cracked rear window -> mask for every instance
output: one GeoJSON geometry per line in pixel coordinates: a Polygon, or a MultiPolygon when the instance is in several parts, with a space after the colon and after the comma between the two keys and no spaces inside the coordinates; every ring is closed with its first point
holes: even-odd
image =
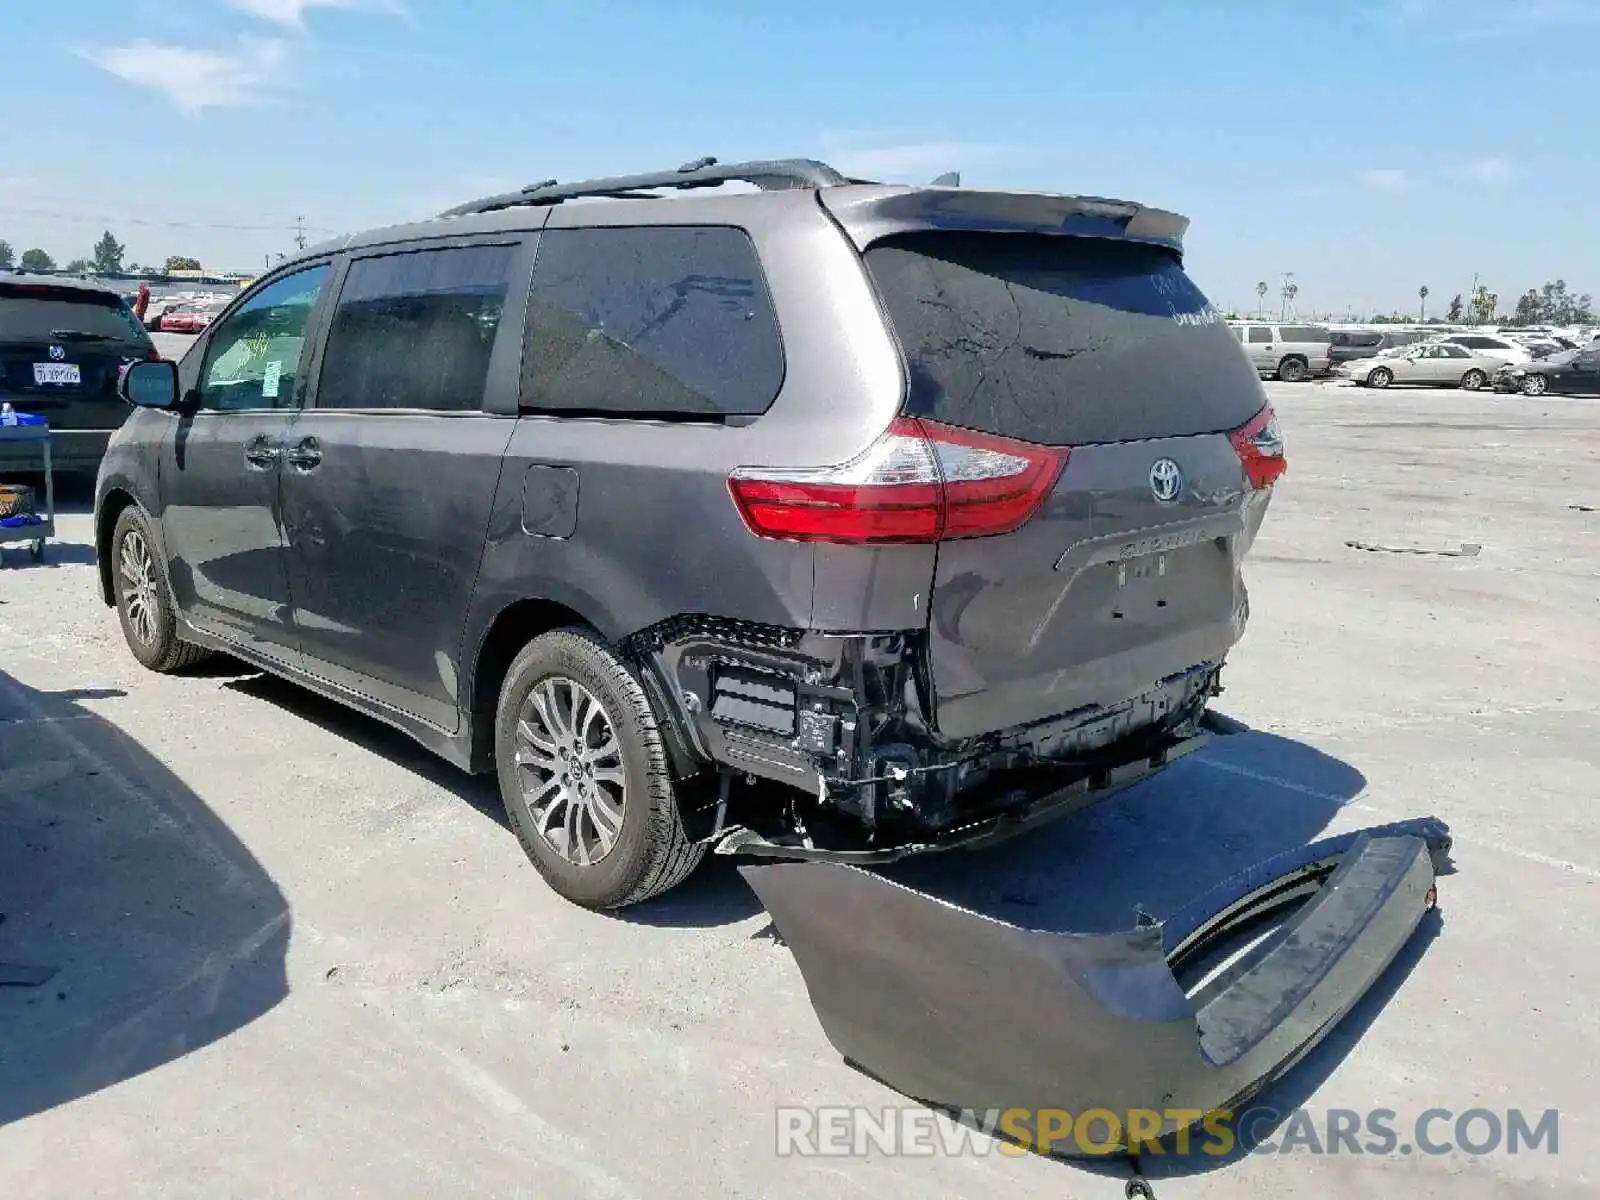
{"type": "Polygon", "coordinates": [[[1264,403],[1258,376],[1222,317],[1186,274],[1174,255],[1161,247],[1105,239],[1023,234],[921,232],[888,238],[871,246],[864,257],[904,350],[909,374],[908,414],[1050,445],[1077,445],[1216,432],[1236,428],[1251,419],[1264,403]]]}

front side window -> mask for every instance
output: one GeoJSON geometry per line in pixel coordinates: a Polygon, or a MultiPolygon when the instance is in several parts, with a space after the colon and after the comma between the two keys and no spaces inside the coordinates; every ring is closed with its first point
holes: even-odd
{"type": "Polygon", "coordinates": [[[295,405],[306,334],[330,268],[326,263],[278,279],[244,301],[241,307],[216,326],[206,350],[199,395],[201,409],[220,411],[287,408],[295,405]]]}
{"type": "Polygon", "coordinates": [[[764,414],[776,397],[784,376],[783,346],[760,262],[748,235],[731,227],[663,227],[548,230],[542,234],[535,261],[526,332],[521,398],[523,409],[556,413],[666,419],[716,419],[764,414]]]}
{"type": "Polygon", "coordinates": [[[352,264],[332,318],[315,402],[318,408],[481,411],[491,354],[505,304],[516,247],[507,245],[422,250],[361,259],[352,264]]]}

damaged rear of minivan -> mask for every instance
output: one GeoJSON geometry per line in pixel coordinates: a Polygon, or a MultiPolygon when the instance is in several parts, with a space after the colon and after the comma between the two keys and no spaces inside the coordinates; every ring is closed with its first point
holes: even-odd
{"type": "Polygon", "coordinates": [[[1242,568],[1286,463],[1283,438],[1260,381],[1225,322],[1183,270],[1180,216],[1113,201],[957,191],[820,189],[819,201],[857,252],[902,368],[900,405],[862,451],[832,466],[738,468],[728,487],[752,535],[815,545],[812,628],[801,632],[718,626],[676,631],[657,647],[695,705],[699,733],[723,766],[794,785],[784,808],[736,797],[725,770],[709,836],[720,851],[783,860],[740,867],[795,957],[827,1037],[848,1062],[907,1095],[951,1112],[1010,1114],[1004,1133],[1046,1153],[1083,1154],[1090,1139],[1060,1137],[1072,1118],[1101,1113],[1094,1153],[1128,1152],[1243,1100],[1305,1056],[1385,971],[1436,901],[1435,877],[1448,861],[1449,829],[1431,818],[1344,835],[1279,855],[1215,886],[1172,915],[1108,934],[1030,930],[968,910],[861,868],[918,852],[1005,838],[1148,777],[1203,745],[1220,722],[1206,708],[1250,613],[1242,568]],[[884,628],[878,617],[909,611],[918,619],[884,628]],[[884,599],[894,589],[914,591],[909,606],[884,599]]]}
{"type": "Polygon", "coordinates": [[[1201,718],[1249,613],[1241,567],[1286,461],[1281,436],[1261,384],[1220,315],[1183,270],[1183,217],[1138,206],[1057,196],[918,189],[832,188],[816,192],[827,216],[856,251],[903,372],[900,408],[853,458],[827,466],[740,466],[727,485],[752,535],[815,546],[811,629],[676,628],[648,647],[674,694],[692,696],[695,737],[712,761],[750,776],[789,784],[797,792],[780,812],[727,786],[690,826],[729,853],[867,862],[1009,834],[1151,774],[1204,742],[1201,718]]]}

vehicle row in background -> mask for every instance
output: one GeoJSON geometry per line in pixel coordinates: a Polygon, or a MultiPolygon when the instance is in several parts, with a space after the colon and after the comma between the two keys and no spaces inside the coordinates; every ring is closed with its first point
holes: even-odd
{"type": "Polygon", "coordinates": [[[1438,387],[1458,386],[1470,390],[1480,390],[1505,365],[1504,361],[1450,342],[1432,342],[1401,347],[1381,352],[1371,357],[1352,359],[1336,364],[1334,377],[1352,380],[1359,385],[1382,388],[1397,384],[1411,384],[1438,387]]]}
{"type": "Polygon", "coordinates": [[[1569,350],[1527,363],[1507,363],[1492,377],[1495,392],[1519,392],[1533,397],[1548,393],[1569,394],[1600,394],[1600,339],[1586,347],[1569,350]]]}
{"type": "Polygon", "coordinates": [[[1230,321],[1229,325],[1244,347],[1247,355],[1259,374],[1288,382],[1329,375],[1334,362],[1331,333],[1325,326],[1267,322],[1230,321]]]}

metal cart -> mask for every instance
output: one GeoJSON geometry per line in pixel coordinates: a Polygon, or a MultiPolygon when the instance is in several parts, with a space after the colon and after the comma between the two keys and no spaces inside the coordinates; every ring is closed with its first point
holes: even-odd
{"type": "Polygon", "coordinates": [[[8,419],[16,422],[0,421],[0,444],[35,444],[41,447],[44,482],[44,513],[0,515],[0,545],[28,543],[34,561],[44,561],[46,541],[56,536],[52,457],[49,425],[45,418],[34,414],[12,413],[8,419]]]}

